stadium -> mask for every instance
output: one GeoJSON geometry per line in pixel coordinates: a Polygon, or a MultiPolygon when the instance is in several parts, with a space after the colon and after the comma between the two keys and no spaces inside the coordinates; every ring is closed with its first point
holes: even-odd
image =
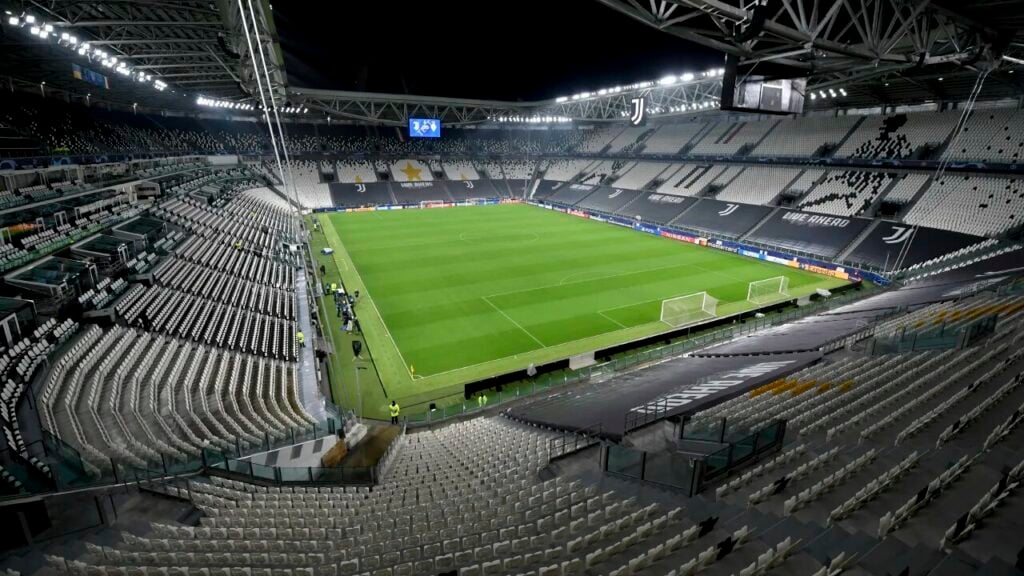
{"type": "Polygon", "coordinates": [[[1017,0],[597,0],[476,6],[248,0],[0,0],[0,522],[0,571],[9,576],[363,576],[1008,575],[1024,573],[1024,172],[1024,2],[1017,0]]]}

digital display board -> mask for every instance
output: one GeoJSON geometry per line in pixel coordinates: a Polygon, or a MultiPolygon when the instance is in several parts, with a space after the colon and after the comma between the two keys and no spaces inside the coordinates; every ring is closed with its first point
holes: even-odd
{"type": "Polygon", "coordinates": [[[421,118],[409,118],[408,130],[410,138],[440,138],[441,134],[441,123],[439,119],[421,118]]]}

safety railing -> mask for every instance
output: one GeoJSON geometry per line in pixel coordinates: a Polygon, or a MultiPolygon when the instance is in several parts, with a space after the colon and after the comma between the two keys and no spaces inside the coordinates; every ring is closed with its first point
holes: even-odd
{"type": "MultiPolygon", "coordinates": [[[[53,494],[74,490],[131,484],[198,473],[208,468],[211,463],[205,457],[211,454],[219,454],[214,462],[226,459],[237,460],[246,456],[297,444],[336,434],[340,424],[332,418],[308,426],[291,428],[279,437],[272,437],[265,432],[262,441],[253,443],[235,442],[232,448],[219,452],[208,449],[193,458],[179,459],[163,455],[158,460],[148,461],[141,464],[112,459],[102,463],[89,463],[78,450],[46,430],[42,431],[42,439],[27,444],[26,453],[49,466],[51,476],[41,482],[39,474],[35,474],[36,482],[23,481],[26,491],[31,494],[53,494]]],[[[23,497],[27,494],[0,494],[0,501],[23,497]]],[[[17,476],[31,479],[33,473],[23,472],[17,476]]]]}
{"type": "Polygon", "coordinates": [[[559,435],[548,440],[548,462],[571,454],[600,442],[603,425],[600,423],[595,423],[583,429],[572,431],[567,430],[559,432],[559,435]]]}
{"type": "MultiPolygon", "coordinates": [[[[838,294],[828,299],[812,302],[796,309],[769,313],[760,318],[750,317],[743,322],[700,332],[671,343],[623,353],[606,362],[575,370],[566,370],[544,374],[503,386],[501,391],[488,393],[486,403],[480,405],[476,399],[463,400],[459,403],[444,405],[442,397],[422,404],[436,404],[435,408],[419,413],[410,414],[405,419],[413,427],[442,423],[450,419],[479,414],[491,408],[574,384],[582,383],[668,358],[676,357],[773,327],[846,305],[862,297],[861,293],[851,292],[838,294]]],[[[651,420],[644,416],[634,416],[638,421],[626,426],[628,430],[642,426],[651,420]]]]}
{"type": "Polygon", "coordinates": [[[739,438],[714,452],[700,457],[696,457],[668,451],[650,452],[613,444],[605,444],[602,456],[603,470],[609,474],[653,483],[681,490],[692,496],[698,493],[710,482],[736,468],[781,448],[785,432],[785,421],[776,421],[754,432],[739,438]]]}

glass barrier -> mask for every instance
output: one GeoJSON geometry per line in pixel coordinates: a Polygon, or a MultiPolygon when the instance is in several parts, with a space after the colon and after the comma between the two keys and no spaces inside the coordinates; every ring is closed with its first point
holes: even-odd
{"type": "Polygon", "coordinates": [[[606,470],[615,473],[636,478],[642,478],[644,452],[613,444],[608,446],[606,458],[606,470]]]}

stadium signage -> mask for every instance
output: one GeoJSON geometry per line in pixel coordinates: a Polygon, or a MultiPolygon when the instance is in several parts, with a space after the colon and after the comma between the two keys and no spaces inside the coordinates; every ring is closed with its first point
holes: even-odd
{"type": "Polygon", "coordinates": [[[851,277],[849,273],[842,267],[828,268],[808,263],[801,263],[800,268],[804,270],[820,274],[845,280],[849,280],[851,277]]]}
{"type": "Polygon", "coordinates": [[[783,361],[762,362],[737,370],[727,372],[717,375],[713,375],[707,380],[678,392],[662,396],[643,405],[634,407],[630,411],[644,414],[662,412],[666,410],[671,410],[742,385],[750,380],[794,364],[797,360],[787,360],[783,361]]]}
{"type": "Polygon", "coordinates": [[[798,225],[843,228],[849,225],[852,222],[848,219],[829,216],[799,212],[787,212],[783,214],[782,219],[798,225]]]}
{"type": "Polygon", "coordinates": [[[661,229],[660,234],[661,236],[679,241],[705,246],[707,245],[707,239],[661,229]]]}

